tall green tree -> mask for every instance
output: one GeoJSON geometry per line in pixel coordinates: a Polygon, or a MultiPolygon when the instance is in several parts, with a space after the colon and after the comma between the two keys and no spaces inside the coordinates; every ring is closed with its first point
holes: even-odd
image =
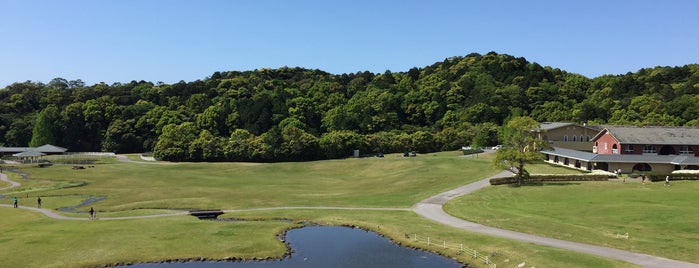
{"type": "Polygon", "coordinates": [[[46,144],[55,144],[57,131],[56,126],[59,120],[59,111],[56,105],[51,104],[39,113],[34,126],[32,134],[32,138],[29,144],[30,147],[37,147],[46,144]]]}
{"type": "Polygon", "coordinates": [[[521,117],[514,117],[507,122],[503,129],[503,139],[505,146],[497,151],[493,163],[499,167],[508,169],[514,173],[519,186],[529,177],[529,173],[525,169],[526,164],[541,160],[544,156],[538,151],[542,148],[549,148],[548,142],[538,138],[535,130],[539,129],[539,123],[530,117],[523,116],[521,117]]]}
{"type": "Polygon", "coordinates": [[[189,160],[190,153],[189,150],[190,144],[197,139],[197,130],[194,124],[190,122],[186,122],[178,125],[170,124],[163,127],[163,133],[161,134],[153,152],[155,158],[170,161],[185,161],[189,160]]]}

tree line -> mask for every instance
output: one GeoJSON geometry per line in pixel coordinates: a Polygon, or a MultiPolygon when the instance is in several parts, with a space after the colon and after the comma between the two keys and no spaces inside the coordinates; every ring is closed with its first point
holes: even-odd
{"type": "Polygon", "coordinates": [[[699,64],[674,67],[653,67],[622,75],[606,75],[592,79],[558,69],[529,62],[525,58],[491,52],[484,55],[474,53],[464,56],[452,57],[421,68],[416,67],[404,72],[373,73],[368,71],[345,74],[332,74],[319,70],[289,67],[243,71],[216,72],[206,79],[170,84],[136,81],[125,83],[87,85],[80,80],[53,79],[47,84],[29,81],[15,83],[0,90],[0,146],[35,146],[49,143],[65,147],[71,151],[152,152],[158,158],[175,161],[298,161],[347,157],[356,149],[365,154],[411,151],[426,152],[457,149],[468,144],[488,145],[498,143],[500,127],[512,117],[527,116],[539,121],[562,121],[595,124],[681,126],[699,126],[699,64]]]}

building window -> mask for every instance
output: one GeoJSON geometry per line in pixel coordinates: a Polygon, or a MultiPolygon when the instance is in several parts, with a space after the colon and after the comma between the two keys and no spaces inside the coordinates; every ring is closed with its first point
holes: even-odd
{"type": "Polygon", "coordinates": [[[576,137],[574,134],[572,137],[572,141],[575,142],[576,141],[576,137]]]}
{"type": "Polygon", "coordinates": [[[591,140],[591,138],[588,134],[587,139],[587,141],[590,142],[591,140]]]}
{"type": "Polygon", "coordinates": [[[568,140],[568,135],[564,135],[563,140],[565,142],[569,141],[568,140]]]}
{"type": "Polygon", "coordinates": [[[643,151],[643,153],[656,153],[655,147],[652,145],[645,145],[643,151]]]}
{"type": "Polygon", "coordinates": [[[682,145],[680,148],[680,154],[693,154],[693,152],[692,148],[687,145],[682,145]]]}
{"type": "Polygon", "coordinates": [[[584,136],[582,135],[580,135],[580,142],[584,142],[584,136]]]}
{"type": "Polygon", "coordinates": [[[624,151],[627,152],[633,152],[633,146],[630,144],[626,144],[624,147],[624,151]]]}

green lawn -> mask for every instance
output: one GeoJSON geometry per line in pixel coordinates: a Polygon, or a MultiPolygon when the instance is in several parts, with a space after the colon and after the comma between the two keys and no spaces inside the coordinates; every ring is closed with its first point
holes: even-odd
{"type": "MultiPolygon", "coordinates": [[[[276,235],[286,229],[299,226],[296,222],[312,221],[318,223],[333,225],[353,225],[378,232],[401,244],[424,248],[426,244],[417,244],[406,238],[404,234],[418,233],[437,241],[446,240],[450,243],[462,243],[467,247],[486,253],[501,267],[511,267],[525,260],[531,266],[544,267],[636,267],[627,263],[563,250],[477,234],[448,227],[430,221],[408,211],[281,210],[224,214],[221,218],[251,219],[255,221],[228,221],[224,222],[202,221],[190,216],[169,217],[148,219],[107,221],[62,221],[49,219],[38,213],[0,207],[0,255],[4,267],[79,267],[154,261],[166,259],[246,259],[282,256],[286,251],[284,245],[276,239],[276,235]],[[278,218],[290,219],[294,221],[282,221],[278,218]]],[[[482,263],[475,262],[469,257],[448,249],[432,246],[428,249],[480,267],[482,263]]]]}
{"type": "MultiPolygon", "coordinates": [[[[73,207],[89,197],[107,197],[93,206],[99,211],[98,217],[110,217],[169,213],[180,209],[236,209],[291,206],[379,207],[409,208],[419,201],[433,195],[497,173],[492,167],[487,153],[475,158],[461,157],[461,152],[446,152],[409,158],[390,155],[384,158],[367,158],[295,163],[258,164],[244,163],[203,163],[147,164],[121,163],[114,160],[103,160],[90,168],[74,171],[71,165],[56,165],[48,168],[26,167],[21,170],[29,174],[26,178],[11,173],[11,179],[23,183],[19,188],[0,192],[8,196],[18,196],[22,205],[36,205],[36,196],[42,196],[44,208],[73,207]]],[[[74,267],[168,259],[206,258],[211,259],[267,257],[281,256],[286,250],[275,236],[285,229],[299,225],[293,222],[311,221],[329,224],[362,226],[390,237],[400,243],[417,246],[404,237],[406,233],[416,233],[464,245],[489,254],[499,267],[513,266],[523,261],[537,267],[635,267],[630,264],[598,257],[472,233],[434,223],[409,211],[287,210],[276,210],[226,214],[221,217],[238,217],[262,221],[226,222],[200,221],[190,216],[181,216],[132,220],[104,221],[76,221],[54,220],[34,212],[0,207],[0,258],[7,267],[74,267]],[[278,218],[292,218],[292,222],[273,220],[278,218]]],[[[455,252],[441,252],[469,264],[473,261],[455,252]]],[[[69,216],[85,217],[84,213],[62,213],[69,216]]],[[[0,203],[9,204],[10,198],[3,198],[0,203]]],[[[79,209],[86,212],[89,206],[79,209]]]]}
{"type": "MultiPolygon", "coordinates": [[[[458,151],[409,158],[397,157],[393,155],[383,158],[369,158],[293,163],[264,164],[236,163],[133,164],[129,163],[96,164],[94,168],[75,170],[69,165],[58,165],[47,168],[24,169],[31,174],[27,180],[21,180],[20,197],[39,195],[72,200],[89,196],[104,196],[108,198],[97,205],[99,211],[128,211],[138,209],[228,209],[288,206],[402,207],[410,207],[419,201],[432,195],[496,173],[488,160],[458,157],[458,151]],[[58,181],[86,182],[87,186],[46,190],[47,185],[60,186],[58,181]]],[[[44,206],[56,208],[51,202],[46,202],[44,206]]],[[[56,200],[63,207],[65,202],[56,200]]]]}
{"type": "Polygon", "coordinates": [[[540,186],[513,187],[509,186],[494,186],[460,198],[445,205],[445,210],[449,213],[461,218],[491,226],[562,239],[617,248],[676,259],[699,263],[699,206],[697,206],[699,187],[699,181],[676,181],[669,187],[665,187],[662,182],[643,185],[635,181],[626,183],[613,182],[551,183],[540,186]],[[628,232],[628,239],[623,237],[628,232]]]}
{"type": "Polygon", "coordinates": [[[281,256],[286,250],[285,246],[278,241],[276,234],[296,225],[278,221],[245,222],[224,222],[202,221],[190,216],[157,218],[122,221],[65,221],[53,220],[37,213],[8,208],[0,207],[0,257],[3,267],[100,267],[106,264],[118,264],[154,261],[166,259],[191,259],[202,258],[213,259],[244,258],[249,259],[259,256],[281,256]]]}

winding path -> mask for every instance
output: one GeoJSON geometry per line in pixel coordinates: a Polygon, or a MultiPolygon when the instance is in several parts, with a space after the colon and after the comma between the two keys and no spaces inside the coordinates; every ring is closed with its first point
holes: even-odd
{"type": "Polygon", "coordinates": [[[3,181],[8,183],[11,185],[4,187],[0,188],[0,190],[4,190],[20,186],[21,185],[20,183],[9,180],[5,174],[1,173],[0,174],[0,181],[3,181]]]}
{"type": "MultiPolygon", "coordinates": [[[[412,209],[404,208],[364,208],[330,207],[326,206],[312,207],[301,206],[297,207],[283,207],[223,210],[224,213],[277,210],[302,209],[358,210],[401,211],[413,211],[417,214],[439,223],[469,231],[542,245],[575,251],[624,261],[650,268],[664,268],[668,267],[679,268],[699,268],[699,264],[674,260],[650,255],[611,248],[556,239],[501,229],[487,226],[457,218],[444,212],[442,206],[447,202],[453,199],[473,192],[488,186],[490,178],[511,176],[510,171],[504,171],[498,174],[428,198],[415,205],[412,209]]],[[[86,217],[82,218],[68,217],[57,213],[49,209],[42,209],[25,206],[18,206],[20,208],[38,212],[55,219],[66,220],[90,220],[86,217]]],[[[122,220],[189,215],[188,211],[174,213],[136,216],[99,218],[101,220],[122,220]]],[[[0,180],[10,183],[10,186],[0,188],[2,190],[20,186],[20,183],[9,180],[5,174],[0,173],[0,180]]],[[[119,161],[132,162],[124,157],[118,157],[119,161]]],[[[13,207],[6,204],[0,204],[0,207],[13,207]]]]}
{"type": "Polygon", "coordinates": [[[488,186],[491,178],[512,176],[512,172],[504,171],[498,174],[482,180],[436,195],[422,201],[415,205],[413,209],[417,214],[437,222],[454,227],[483,234],[548,246],[580,252],[624,261],[645,267],[652,268],[699,268],[699,264],[680,261],[639,253],[599,246],[567,241],[491,227],[468,221],[452,216],[443,211],[442,206],[447,202],[453,199],[473,192],[488,186]]]}

